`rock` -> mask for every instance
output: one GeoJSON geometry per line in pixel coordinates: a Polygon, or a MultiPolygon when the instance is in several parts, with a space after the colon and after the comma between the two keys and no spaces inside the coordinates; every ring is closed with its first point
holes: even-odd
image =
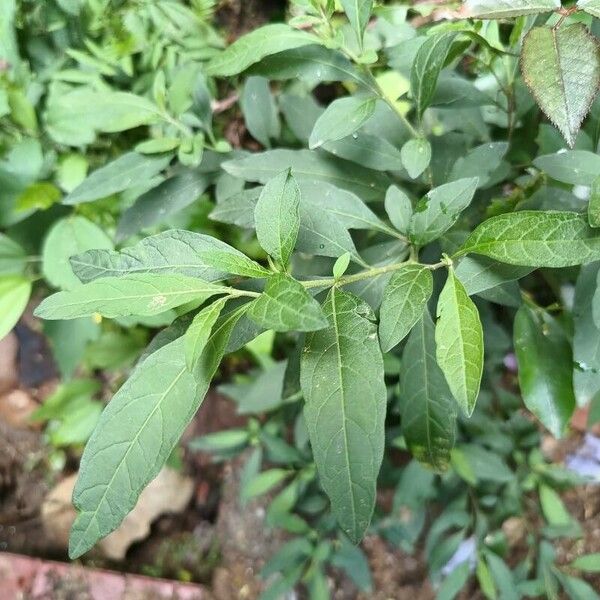
{"type": "MultiPolygon", "coordinates": [[[[169,468],[164,468],[142,493],[133,511],[126,516],[120,527],[100,542],[98,546],[103,555],[110,559],[118,561],[124,558],[129,547],[135,542],[146,538],[150,532],[150,526],[157,517],[166,513],[178,513],[184,510],[192,497],[193,489],[192,480],[169,468]]],[[[59,483],[47,496],[42,507],[42,519],[47,535],[53,539],[59,547],[67,548],[70,528],[75,518],[75,510],[70,502],[77,475],[72,475],[59,483]]]]}
{"type": "Polygon", "coordinates": [[[17,363],[19,346],[17,338],[13,331],[0,340],[0,393],[4,393],[13,389],[18,385],[18,370],[17,363]]]}
{"type": "Polygon", "coordinates": [[[27,392],[18,389],[12,391],[0,396],[0,418],[10,425],[17,428],[25,429],[34,427],[30,420],[30,416],[38,407],[37,403],[33,400],[27,392]]]}

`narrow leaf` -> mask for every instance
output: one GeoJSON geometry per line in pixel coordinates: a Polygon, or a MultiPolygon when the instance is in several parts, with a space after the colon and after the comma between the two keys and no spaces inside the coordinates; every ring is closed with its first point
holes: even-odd
{"type": "Polygon", "coordinates": [[[194,374],[196,370],[210,336],[212,329],[220,315],[223,308],[228,298],[221,298],[212,303],[200,311],[194,318],[185,335],[184,345],[186,364],[189,371],[194,374]]]}
{"type": "Polygon", "coordinates": [[[16,324],[25,310],[31,294],[32,285],[30,281],[24,277],[16,275],[0,276],[0,339],[4,338],[13,328],[16,324]]]}
{"type": "Polygon", "coordinates": [[[466,0],[466,6],[469,16],[484,19],[501,19],[527,15],[554,11],[562,6],[559,0],[466,0]]]}
{"type": "Polygon", "coordinates": [[[363,44],[363,36],[370,17],[373,4],[373,0],[341,0],[342,6],[356,34],[359,48],[362,48],[363,44]]]}
{"type": "Polygon", "coordinates": [[[588,219],[590,226],[596,228],[600,227],[600,175],[594,179],[591,187],[590,196],[588,207],[588,219]]]}

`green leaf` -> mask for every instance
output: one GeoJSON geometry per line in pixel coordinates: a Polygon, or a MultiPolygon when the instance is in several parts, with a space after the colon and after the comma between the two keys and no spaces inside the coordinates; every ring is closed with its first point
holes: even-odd
{"type": "Polygon", "coordinates": [[[429,166],[431,159],[431,146],[427,140],[423,138],[419,138],[410,140],[404,144],[401,150],[401,156],[402,164],[412,179],[418,178],[429,166]]]}
{"type": "Polygon", "coordinates": [[[561,132],[570,147],[573,147],[582,122],[588,112],[600,86],[600,54],[597,41],[581,22],[557,28],[538,27],[531,30],[524,39],[521,57],[521,66],[524,79],[542,110],[561,132]]]}
{"type": "Polygon", "coordinates": [[[45,277],[52,286],[68,290],[80,284],[80,281],[73,271],[69,261],[71,257],[93,248],[97,249],[112,250],[113,244],[104,231],[84,217],[72,215],[56,222],[52,227],[45,240],[42,255],[42,270],[45,277]]]}
{"type": "Polygon", "coordinates": [[[383,352],[388,352],[403,340],[420,318],[433,291],[433,279],[430,270],[417,264],[408,264],[394,274],[385,288],[383,299],[380,310],[379,336],[383,352]]]}
{"type": "Polygon", "coordinates": [[[27,262],[27,256],[24,250],[20,245],[4,234],[0,233],[0,276],[21,274],[24,270],[27,262]]]}
{"type": "Polygon", "coordinates": [[[348,268],[351,260],[351,256],[350,253],[346,253],[338,258],[334,264],[332,272],[334,279],[338,280],[344,275],[348,268]]]}
{"type": "Polygon", "coordinates": [[[95,171],[90,175],[74,190],[63,200],[63,204],[72,205],[93,201],[129,189],[147,181],[164,169],[169,163],[172,157],[171,155],[144,155],[134,152],[129,152],[95,171]]]}
{"type": "Polygon", "coordinates": [[[468,16],[484,19],[498,19],[511,18],[520,16],[554,11],[561,7],[560,0],[467,0],[466,5],[468,16]]]}
{"type": "Polygon", "coordinates": [[[574,520],[569,513],[558,493],[547,485],[541,484],[539,487],[540,504],[545,518],[548,524],[555,526],[567,526],[572,524],[574,520]]]}
{"type": "Polygon", "coordinates": [[[158,275],[145,273],[117,278],[113,277],[101,278],[67,291],[59,292],[45,299],[36,309],[35,314],[41,318],[53,320],[78,318],[98,313],[109,318],[132,315],[143,316],[155,315],[191,301],[203,301],[214,295],[228,293],[231,289],[194,278],[178,275],[158,275]]]}
{"type": "Polygon", "coordinates": [[[287,169],[269,181],[263,189],[256,205],[254,214],[257,238],[263,249],[282,265],[287,265],[296,243],[300,224],[299,212],[300,200],[300,191],[291,171],[287,169]]]}
{"type": "Polygon", "coordinates": [[[484,347],[483,342],[483,331],[477,308],[467,294],[451,267],[448,274],[448,278],[438,300],[437,313],[438,318],[435,336],[437,361],[443,372],[454,397],[467,416],[471,416],[478,396],[483,370],[484,347]]]}
{"type": "Polygon", "coordinates": [[[242,448],[247,445],[249,438],[249,432],[245,429],[230,429],[207,434],[193,439],[188,445],[189,450],[197,451],[221,453],[242,448]]]}
{"type": "Polygon", "coordinates": [[[579,557],[570,563],[570,565],[572,568],[592,573],[600,573],[600,553],[591,553],[579,557]]]}
{"type": "Polygon", "coordinates": [[[413,242],[419,245],[424,245],[438,238],[454,224],[463,210],[470,205],[475,193],[479,178],[467,178],[442,185],[432,190],[418,203],[412,216],[410,227],[410,237],[413,242]]]}
{"type": "Polygon", "coordinates": [[[341,139],[353,134],[358,129],[374,114],[377,100],[373,97],[365,97],[347,96],[333,101],[318,119],[311,133],[309,140],[309,149],[315,149],[327,142],[341,139]]]}
{"type": "Polygon", "coordinates": [[[384,381],[383,362],[371,309],[355,296],[334,288],[329,293],[323,309],[330,324],[327,328],[308,335],[301,363],[301,384],[305,399],[305,418],[321,482],[331,501],[332,508],[342,528],[353,542],[357,543],[363,536],[369,524],[375,503],[377,477],[382,460],[384,444],[384,426],[387,398],[384,381]]]}
{"type": "Polygon", "coordinates": [[[434,325],[428,311],[425,309],[420,320],[414,327],[407,342],[403,355],[400,376],[400,396],[402,403],[402,432],[410,451],[418,461],[438,472],[444,472],[450,463],[450,453],[454,445],[456,422],[456,405],[443,374],[436,361],[434,325]]]}
{"type": "Polygon", "coordinates": [[[280,125],[276,106],[270,89],[268,79],[261,77],[250,77],[246,80],[240,100],[240,105],[242,109],[248,130],[253,137],[266,147],[271,147],[271,140],[280,136],[280,125]]]}
{"type": "Polygon", "coordinates": [[[588,221],[591,227],[597,228],[600,227],[600,175],[594,179],[591,186],[590,197],[588,207],[588,221]]]}
{"type": "Polygon", "coordinates": [[[228,298],[220,298],[203,309],[195,316],[185,335],[185,357],[188,370],[193,374],[195,373],[213,328],[223,309],[228,298]]]}
{"type": "Polygon", "coordinates": [[[323,150],[338,157],[377,171],[389,171],[398,170],[402,162],[401,151],[384,138],[373,135],[360,130],[342,139],[327,142],[322,146],[323,150]]]}
{"type": "Polygon", "coordinates": [[[600,2],[597,0],[578,0],[576,7],[580,9],[597,18],[600,18],[600,2]]]}
{"type": "Polygon", "coordinates": [[[241,493],[242,500],[247,500],[264,494],[276,486],[283,482],[286,478],[290,476],[290,471],[283,469],[277,468],[264,471],[256,476],[245,485],[241,493]]]}
{"type": "Polygon", "coordinates": [[[135,245],[124,249],[119,252],[104,250],[91,250],[71,258],[71,265],[78,278],[85,283],[104,277],[119,277],[140,274],[178,274],[210,281],[215,281],[226,278],[228,273],[253,277],[265,277],[271,273],[228,244],[210,236],[183,230],[171,230],[145,238],[135,245]]]}
{"type": "Polygon", "coordinates": [[[432,101],[437,84],[438,78],[456,36],[456,32],[445,32],[428,36],[417,52],[411,71],[410,80],[412,97],[415,104],[418,120],[422,118],[424,112],[432,101]]]}
{"type": "Polygon", "coordinates": [[[212,76],[229,76],[238,74],[265,57],[288,50],[312,44],[321,44],[320,38],[305,32],[293,29],[286,24],[271,24],[256,29],[240,38],[224,51],[212,59],[205,68],[205,74],[212,76]]]}
{"type": "Polygon", "coordinates": [[[490,290],[524,277],[533,270],[529,267],[523,267],[503,264],[484,257],[469,257],[462,258],[455,270],[456,277],[460,280],[469,296],[490,290]]]}
{"type": "Polygon", "coordinates": [[[556,568],[553,572],[559,580],[563,588],[571,600],[599,600],[600,596],[592,587],[592,586],[582,579],[577,578],[566,574],[557,569],[556,568]]]}
{"type": "Polygon", "coordinates": [[[373,5],[373,0],[341,0],[342,6],[356,34],[359,47],[363,48],[363,38],[365,30],[370,18],[373,5]]]}
{"type": "Polygon", "coordinates": [[[32,286],[30,281],[22,276],[12,275],[0,277],[0,339],[4,338],[13,328],[20,318],[26,307],[30,297],[32,286]]]}
{"type": "Polygon", "coordinates": [[[559,325],[550,315],[523,305],[517,313],[514,325],[514,342],[518,365],[519,382],[525,405],[555,437],[561,437],[567,426],[575,406],[575,400],[572,381],[571,348],[559,325]]]}
{"type": "Polygon", "coordinates": [[[564,151],[538,157],[533,161],[535,166],[539,169],[547,173],[549,177],[558,181],[575,185],[591,186],[598,175],[600,168],[600,156],[592,152],[585,150],[573,150],[569,151],[564,151]]]}
{"type": "Polygon", "coordinates": [[[413,213],[413,208],[411,200],[402,190],[395,186],[391,186],[387,191],[385,199],[385,209],[391,222],[397,230],[404,234],[408,233],[413,213]]]}
{"type": "Polygon", "coordinates": [[[305,289],[299,282],[284,274],[277,274],[268,279],[264,292],[258,299],[253,302],[248,312],[248,316],[264,328],[280,332],[295,331],[313,331],[321,329],[327,326],[327,320],[319,304],[305,289]]]}
{"type": "Polygon", "coordinates": [[[586,219],[577,213],[564,211],[519,211],[493,217],[480,224],[469,237],[456,256],[471,253],[480,254],[508,264],[535,267],[552,267],[556,268],[580,265],[600,259],[600,235],[588,225],[586,219]]]}

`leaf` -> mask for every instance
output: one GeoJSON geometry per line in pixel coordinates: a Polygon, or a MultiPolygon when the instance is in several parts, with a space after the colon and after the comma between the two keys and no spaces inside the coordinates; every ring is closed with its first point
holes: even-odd
{"type": "Polygon", "coordinates": [[[578,0],[576,7],[580,9],[597,18],[600,18],[600,2],[597,0],[578,0]]]}
{"type": "Polygon", "coordinates": [[[373,5],[373,0],[341,0],[342,6],[350,23],[356,34],[359,48],[363,48],[363,39],[364,33],[370,18],[373,5]]]}
{"type": "Polygon", "coordinates": [[[555,10],[561,7],[560,0],[466,0],[466,6],[468,15],[476,18],[489,19],[498,19],[511,18],[525,15],[556,11],[555,10]]]}
{"type": "Polygon", "coordinates": [[[412,139],[405,143],[401,151],[402,164],[408,173],[411,179],[417,179],[428,167],[431,160],[431,146],[427,140],[423,138],[412,139]]]}
{"type": "Polygon", "coordinates": [[[519,369],[519,382],[525,405],[555,437],[561,437],[567,426],[575,406],[575,400],[572,383],[571,348],[559,325],[550,315],[523,305],[517,313],[514,325],[514,343],[519,369]]]}
{"type": "Polygon", "coordinates": [[[4,234],[0,233],[0,276],[9,275],[14,275],[22,273],[25,268],[27,260],[27,256],[24,249],[20,245],[4,234]]]}
{"type": "Polygon", "coordinates": [[[417,205],[411,218],[410,231],[410,237],[413,242],[422,246],[438,238],[454,224],[463,210],[470,205],[475,193],[478,182],[478,178],[466,178],[439,186],[430,191],[417,205]]]}
{"type": "Polygon", "coordinates": [[[411,91],[417,114],[420,121],[424,112],[431,102],[433,98],[439,76],[455,38],[457,34],[453,32],[445,32],[428,36],[418,50],[412,66],[410,77],[411,91]]]}
{"type": "Polygon", "coordinates": [[[354,295],[332,288],[323,307],[329,323],[327,328],[308,335],[301,363],[301,384],[305,399],[304,414],[321,482],[331,501],[332,508],[342,528],[355,544],[361,539],[369,524],[375,503],[377,477],[382,460],[384,444],[384,426],[387,398],[384,381],[383,363],[371,309],[354,295]]]}
{"type": "Polygon", "coordinates": [[[591,188],[588,209],[588,221],[591,227],[597,228],[600,227],[600,175],[593,180],[591,188]]]}
{"type": "Polygon", "coordinates": [[[408,233],[413,212],[412,202],[402,190],[395,186],[390,186],[386,194],[385,201],[385,209],[391,222],[397,230],[404,234],[408,233]]]}
{"type": "Polygon", "coordinates": [[[305,289],[302,284],[285,274],[277,274],[268,279],[264,292],[258,299],[253,302],[248,312],[248,316],[262,327],[280,332],[295,331],[313,331],[321,329],[327,326],[327,320],[319,304],[305,289]]]}
{"type": "Polygon", "coordinates": [[[13,328],[20,318],[26,307],[30,297],[32,288],[31,282],[27,279],[21,276],[16,275],[0,276],[0,339],[4,338],[13,328]]]}
{"type": "Polygon", "coordinates": [[[159,275],[146,273],[117,278],[113,277],[100,278],[87,284],[76,287],[69,291],[59,292],[45,299],[36,309],[35,314],[41,318],[52,320],[61,319],[69,319],[92,315],[98,313],[109,318],[132,315],[143,316],[155,315],[194,300],[199,301],[205,300],[214,295],[228,293],[231,289],[194,278],[178,275],[159,275]]]}
{"type": "Polygon", "coordinates": [[[324,181],[346,190],[353,192],[365,201],[374,200],[382,197],[389,186],[389,179],[383,174],[315,151],[278,149],[250,155],[246,157],[225,162],[222,166],[227,173],[248,181],[254,181],[264,184],[283,170],[291,168],[295,178],[300,185],[303,181],[324,181]]]}
{"type": "Polygon", "coordinates": [[[379,336],[383,352],[388,352],[402,341],[421,317],[428,301],[433,291],[433,279],[430,270],[417,264],[407,264],[393,275],[385,289],[380,311],[379,336]]]}
{"type": "Polygon", "coordinates": [[[508,142],[495,142],[481,145],[470,150],[466,155],[461,157],[454,163],[449,179],[451,181],[468,177],[479,177],[478,187],[483,188],[489,185],[491,177],[502,164],[502,160],[506,154],[508,149],[508,142]]]}
{"type": "Polygon", "coordinates": [[[460,280],[469,296],[490,290],[524,277],[533,270],[529,267],[521,267],[499,263],[484,257],[472,257],[468,256],[461,259],[455,270],[456,277],[460,280]]]}
{"type": "Polygon", "coordinates": [[[248,130],[253,137],[266,147],[271,147],[270,139],[279,137],[280,131],[280,125],[277,110],[269,85],[268,79],[261,77],[250,77],[246,80],[240,100],[240,104],[248,130]]]}
{"type": "Polygon", "coordinates": [[[80,281],[73,272],[69,261],[70,257],[81,253],[92,248],[97,249],[112,250],[113,244],[107,235],[96,225],[83,217],[72,215],[56,222],[50,230],[44,242],[42,257],[42,270],[45,277],[51,285],[58,288],[67,289],[80,285],[80,281]]]}
{"type": "Polygon", "coordinates": [[[551,267],[556,268],[579,265],[600,259],[600,237],[594,229],[590,228],[585,219],[577,213],[565,211],[520,211],[499,215],[486,220],[475,229],[455,256],[471,253],[480,254],[508,264],[535,267],[551,267]]]}
{"type": "Polygon", "coordinates": [[[575,569],[580,570],[587,572],[594,573],[600,573],[600,553],[592,553],[590,554],[582,555],[577,558],[570,563],[570,566],[575,569]]]}
{"type": "Polygon", "coordinates": [[[437,361],[457,402],[467,416],[472,415],[478,396],[483,370],[484,347],[483,342],[483,331],[477,308],[467,294],[451,267],[448,274],[448,278],[438,300],[437,313],[438,318],[435,335],[437,361]]]}
{"type": "Polygon", "coordinates": [[[450,461],[450,453],[454,445],[456,422],[456,405],[443,374],[436,361],[435,350],[434,326],[428,311],[425,308],[421,318],[413,328],[404,350],[400,375],[400,396],[402,403],[402,432],[410,451],[418,461],[438,472],[446,471],[450,461]]]}
{"type": "Polygon", "coordinates": [[[300,224],[299,212],[300,200],[300,191],[291,171],[287,170],[274,177],[264,187],[257,202],[254,213],[257,238],[263,249],[276,260],[283,265],[287,265],[296,243],[300,224]]]}
{"type": "Polygon", "coordinates": [[[320,38],[305,32],[293,29],[286,24],[270,24],[259,28],[241,37],[224,51],[209,62],[204,71],[206,75],[224,77],[238,74],[265,57],[288,50],[311,44],[321,44],[320,38]]]}
{"type": "Polygon", "coordinates": [[[91,250],[71,258],[71,265],[78,278],[85,283],[104,277],[119,277],[140,274],[178,274],[210,281],[225,279],[228,273],[257,277],[267,276],[271,273],[231,246],[213,237],[184,230],[171,230],[145,238],[133,246],[125,248],[119,252],[104,250],[91,250]]]}
{"type": "Polygon", "coordinates": [[[184,352],[184,338],[180,338],[151,353],[135,370],[130,378],[116,394],[102,414],[99,422],[86,447],[81,460],[79,475],[73,495],[73,502],[78,513],[72,528],[69,546],[69,555],[73,560],[85,553],[99,540],[118,527],[126,515],[133,509],[142,490],[158,473],[171,454],[180,437],[204,399],[211,380],[223,356],[231,331],[245,310],[245,306],[231,313],[216,326],[211,335],[197,370],[197,380],[187,371],[184,352]]]}
{"type": "Polygon", "coordinates": [[[569,151],[564,151],[538,157],[533,161],[535,166],[539,169],[547,173],[551,178],[561,182],[577,185],[591,186],[598,175],[600,168],[600,156],[592,152],[585,150],[573,150],[569,151]]]}
{"type": "Polygon", "coordinates": [[[582,122],[588,112],[600,86],[600,58],[598,42],[581,22],[557,28],[538,27],[531,30],[524,39],[521,57],[521,66],[524,79],[541,109],[558,128],[570,147],[573,147],[582,122]]]}
{"type": "Polygon", "coordinates": [[[64,198],[63,204],[72,205],[93,201],[129,189],[147,181],[164,169],[170,162],[172,155],[144,155],[134,152],[130,152],[123,155],[92,173],[72,192],[64,198]]]}
{"type": "Polygon", "coordinates": [[[186,333],[184,339],[184,345],[186,364],[189,371],[194,375],[201,359],[212,330],[228,298],[220,298],[197,313],[186,333]]]}
{"type": "Polygon", "coordinates": [[[338,157],[377,171],[383,171],[398,170],[402,164],[401,153],[397,148],[384,138],[373,135],[361,130],[339,140],[330,141],[323,144],[322,149],[338,157]]]}
{"type": "Polygon", "coordinates": [[[341,139],[351,135],[365,123],[374,113],[377,100],[373,97],[364,98],[353,96],[347,96],[333,101],[317,120],[309,138],[309,147],[312,151],[327,142],[341,139]]]}

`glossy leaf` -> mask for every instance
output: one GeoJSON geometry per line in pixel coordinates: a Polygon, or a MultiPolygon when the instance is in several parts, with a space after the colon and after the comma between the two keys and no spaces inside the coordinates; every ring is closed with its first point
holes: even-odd
{"type": "Polygon", "coordinates": [[[321,483],[331,501],[332,508],[342,528],[354,543],[359,542],[369,525],[375,504],[376,482],[383,455],[386,402],[386,391],[383,379],[383,362],[371,309],[356,297],[334,288],[329,294],[323,308],[330,325],[325,329],[308,335],[301,365],[301,384],[305,399],[305,417],[321,483]]]}
{"type": "Polygon", "coordinates": [[[597,0],[578,0],[577,4],[577,8],[578,8],[597,18],[600,18],[600,2],[597,0]]]}

